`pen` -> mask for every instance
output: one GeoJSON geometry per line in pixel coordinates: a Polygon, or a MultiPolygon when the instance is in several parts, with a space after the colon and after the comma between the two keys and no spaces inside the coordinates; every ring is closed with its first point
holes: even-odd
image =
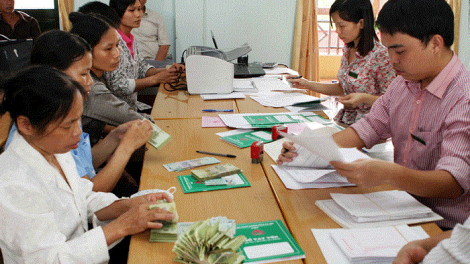
{"type": "Polygon", "coordinates": [[[236,158],[236,155],[228,154],[215,153],[211,152],[201,151],[197,150],[196,152],[202,154],[214,155],[218,156],[222,156],[232,158],[236,158]]]}
{"type": "Polygon", "coordinates": [[[201,111],[206,112],[233,112],[233,109],[204,109],[201,111]]]}

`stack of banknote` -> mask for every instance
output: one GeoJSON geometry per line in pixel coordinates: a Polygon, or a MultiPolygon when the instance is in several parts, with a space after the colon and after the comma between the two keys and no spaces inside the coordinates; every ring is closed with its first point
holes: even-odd
{"type": "Polygon", "coordinates": [[[227,163],[228,164],[220,164],[204,169],[191,170],[191,175],[199,181],[204,181],[222,177],[239,173],[241,170],[237,167],[231,164],[227,163]]]}
{"type": "Polygon", "coordinates": [[[169,203],[164,200],[160,200],[157,204],[154,204],[149,207],[150,209],[161,208],[166,210],[172,213],[174,217],[171,221],[167,222],[162,222],[163,226],[161,229],[151,229],[150,233],[150,237],[149,242],[175,242],[178,236],[177,233],[177,229],[178,221],[179,217],[176,210],[176,206],[174,202],[169,203]]]}
{"type": "Polygon", "coordinates": [[[177,254],[175,261],[183,263],[207,263],[234,264],[243,263],[244,257],[241,252],[237,252],[238,248],[246,241],[246,236],[240,236],[234,237],[236,227],[234,221],[222,218],[214,218],[203,221],[199,221],[191,224],[178,238],[172,250],[177,254]]]}
{"type": "Polygon", "coordinates": [[[155,124],[151,122],[153,133],[148,142],[158,150],[160,150],[166,143],[170,141],[171,137],[169,134],[168,134],[155,124]]]}

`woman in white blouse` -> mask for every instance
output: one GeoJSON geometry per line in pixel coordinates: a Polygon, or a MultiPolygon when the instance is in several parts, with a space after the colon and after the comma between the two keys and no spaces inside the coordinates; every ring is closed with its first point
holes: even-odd
{"type": "Polygon", "coordinates": [[[6,93],[0,107],[0,115],[8,111],[18,127],[10,147],[0,155],[0,221],[0,243],[5,263],[105,263],[109,261],[108,248],[126,236],[139,233],[149,228],[161,228],[162,224],[156,221],[173,219],[173,214],[163,210],[149,210],[149,205],[160,199],[172,200],[166,193],[152,194],[131,199],[118,199],[115,195],[108,193],[97,193],[92,191],[92,182],[79,177],[70,150],[78,146],[81,132],[80,119],[83,109],[83,88],[63,73],[48,67],[41,66],[28,69],[9,80],[0,88],[6,93]],[[89,224],[93,225],[93,229],[89,230],[89,224]]]}

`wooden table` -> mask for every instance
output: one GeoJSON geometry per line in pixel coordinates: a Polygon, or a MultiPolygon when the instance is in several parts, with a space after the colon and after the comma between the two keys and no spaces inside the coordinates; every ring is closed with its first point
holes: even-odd
{"type": "MultiPolygon", "coordinates": [[[[260,113],[287,112],[284,108],[263,107],[251,98],[231,100],[203,101],[198,95],[189,95],[184,92],[167,92],[161,89],[154,104],[152,115],[156,120],[156,124],[172,136],[172,140],[160,152],[148,145],[149,149],[145,156],[140,189],[160,188],[165,189],[174,186],[178,188],[175,198],[181,222],[200,220],[219,215],[234,219],[239,223],[282,219],[306,254],[305,263],[326,263],[318,245],[310,229],[315,228],[339,228],[339,226],[314,204],[316,200],[330,199],[329,192],[360,193],[394,189],[390,185],[366,189],[357,187],[293,190],[287,189],[272,168],[273,161],[266,155],[262,164],[251,164],[250,148],[240,149],[221,141],[215,133],[228,130],[228,128],[201,128],[201,116],[219,114],[217,113],[205,113],[201,111],[208,108],[221,109],[232,108],[241,113],[260,113]],[[231,163],[240,168],[252,186],[247,188],[188,194],[183,194],[176,176],[189,174],[189,170],[182,172],[169,172],[161,165],[169,163],[203,157],[194,150],[228,153],[237,155],[236,159],[217,157],[223,163],[231,163]]],[[[174,243],[148,243],[149,231],[132,237],[128,263],[171,263],[175,256],[171,251],[174,243]]],[[[440,233],[440,229],[434,222],[421,225],[429,235],[440,233]]],[[[303,263],[300,260],[282,263],[303,263]]]]}
{"type": "MultiPolygon", "coordinates": [[[[142,175],[140,189],[150,189],[154,188],[167,189],[173,186],[177,188],[175,199],[180,222],[192,222],[206,219],[215,216],[225,216],[231,219],[235,219],[237,223],[257,222],[280,219],[284,222],[283,216],[260,164],[251,164],[250,148],[240,149],[222,141],[215,133],[229,130],[225,128],[201,128],[201,119],[178,119],[174,120],[157,120],[156,124],[172,136],[171,141],[160,151],[147,144],[149,149],[145,155],[144,165],[142,175]],[[244,175],[250,183],[252,187],[238,188],[227,190],[184,194],[177,179],[177,176],[190,174],[190,170],[179,172],[169,172],[161,165],[174,162],[193,159],[206,156],[195,151],[202,150],[235,154],[238,158],[215,157],[223,163],[230,163],[242,169],[244,175]]],[[[175,256],[171,251],[173,243],[149,243],[149,231],[132,237],[128,263],[172,263],[175,256]]],[[[301,259],[285,263],[302,263],[301,259]]]]}
{"type": "MultiPolygon", "coordinates": [[[[271,166],[275,162],[267,156],[266,156],[262,164],[271,187],[277,199],[282,212],[289,228],[293,236],[304,251],[306,256],[303,263],[326,263],[319,247],[311,231],[312,228],[318,229],[333,228],[342,228],[319,208],[315,204],[315,200],[322,200],[331,199],[330,192],[343,193],[364,193],[388,190],[397,189],[391,186],[381,186],[370,188],[350,187],[315,189],[289,190],[284,185],[271,166]]],[[[443,231],[434,223],[421,224],[421,227],[430,235],[438,234],[443,231]]]]}
{"type": "Polygon", "coordinates": [[[234,113],[238,112],[235,100],[231,99],[225,100],[209,100],[205,101],[198,95],[190,95],[185,91],[178,91],[168,92],[161,87],[156,97],[151,116],[152,115],[156,120],[188,118],[200,118],[203,116],[217,116],[218,113],[210,113],[201,111],[204,109],[234,109],[234,113]]]}

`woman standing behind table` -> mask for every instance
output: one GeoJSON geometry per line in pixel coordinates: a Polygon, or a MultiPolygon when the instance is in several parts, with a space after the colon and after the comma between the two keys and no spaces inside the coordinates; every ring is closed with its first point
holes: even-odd
{"type": "Polygon", "coordinates": [[[9,148],[0,157],[0,210],[2,214],[0,221],[0,246],[6,263],[104,263],[109,261],[108,247],[126,236],[139,233],[149,228],[161,228],[162,224],[155,221],[172,219],[173,215],[163,210],[149,210],[149,205],[160,199],[173,200],[167,194],[161,193],[120,200],[113,194],[92,192],[92,182],[79,177],[70,150],[77,148],[81,133],[80,120],[83,107],[84,88],[60,71],[44,66],[28,69],[7,81],[0,88],[5,91],[5,96],[0,105],[0,113],[9,112],[18,129],[9,148]],[[94,228],[89,230],[88,223],[93,224],[94,228]]]}
{"type": "Polygon", "coordinates": [[[97,15],[88,14],[84,15],[80,13],[74,12],[69,15],[72,24],[72,28],[70,32],[79,36],[88,42],[92,49],[92,59],[91,74],[93,81],[90,92],[85,102],[82,120],[84,131],[90,134],[91,141],[93,145],[101,138],[103,131],[107,132],[110,130],[109,126],[117,126],[132,120],[147,119],[153,122],[153,119],[148,115],[136,111],[127,103],[114,95],[109,88],[108,83],[103,77],[104,73],[116,70],[120,62],[121,52],[119,45],[119,35],[116,29],[106,21],[102,19],[97,15]]]}
{"type": "Polygon", "coordinates": [[[114,94],[125,101],[136,110],[138,109],[142,111],[150,107],[137,101],[137,92],[144,89],[158,85],[160,83],[168,83],[177,81],[179,74],[184,70],[184,66],[180,64],[172,64],[168,69],[162,68],[155,68],[148,64],[140,54],[138,45],[134,40],[131,30],[140,26],[143,13],[139,0],[110,0],[109,6],[115,10],[120,20],[120,24],[118,30],[120,37],[120,46],[122,50],[121,60],[119,66],[115,71],[105,73],[105,79],[109,81],[114,94]]]}
{"type": "Polygon", "coordinates": [[[337,75],[339,83],[328,84],[310,81],[303,79],[288,79],[293,83],[293,87],[307,89],[324,94],[329,95],[341,96],[338,99],[344,106],[334,118],[335,121],[344,123],[349,125],[354,123],[368,113],[372,105],[378,97],[385,93],[388,86],[396,76],[386,48],[379,42],[374,29],[374,16],[372,6],[369,0],[336,0],[332,5],[330,9],[330,18],[335,25],[339,37],[343,40],[345,44],[341,61],[341,65],[337,75]]]}

